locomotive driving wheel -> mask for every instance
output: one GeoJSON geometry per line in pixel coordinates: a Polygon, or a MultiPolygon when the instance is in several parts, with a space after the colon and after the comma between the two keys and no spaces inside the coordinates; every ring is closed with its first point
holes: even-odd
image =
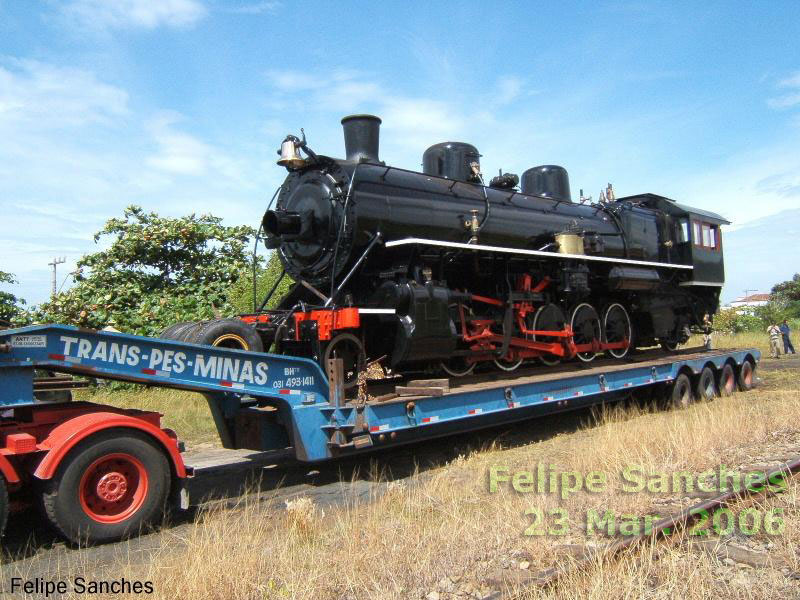
{"type": "MultiPolygon", "coordinates": [[[[507,372],[511,372],[517,369],[523,362],[523,358],[512,359],[508,360],[509,352],[507,352],[506,356],[500,357],[495,358],[493,361],[496,367],[501,370],[507,372]]],[[[512,331],[512,337],[516,332],[512,331]]],[[[503,332],[505,335],[505,327],[503,332]]]]}
{"type": "Polygon", "coordinates": [[[676,352],[680,343],[676,340],[672,340],[662,339],[659,340],[661,348],[666,352],[671,353],[676,352]]]}
{"type": "Polygon", "coordinates": [[[366,354],[362,343],[360,339],[351,333],[342,333],[332,338],[326,347],[323,358],[323,365],[326,365],[328,360],[338,358],[343,360],[343,376],[344,380],[343,385],[346,390],[351,389],[357,385],[359,373],[364,370],[366,363],[366,354]]]}
{"type": "Polygon", "coordinates": [[[621,304],[615,303],[606,307],[603,313],[603,338],[604,342],[609,343],[621,342],[627,339],[628,347],[607,350],[608,353],[615,358],[623,358],[629,351],[632,338],[632,326],[628,313],[621,304]]]}
{"type": "MultiPolygon", "coordinates": [[[[570,323],[573,333],[573,340],[576,345],[587,344],[593,341],[601,339],[601,326],[600,319],[594,307],[587,303],[581,303],[574,308],[571,312],[570,323]]],[[[591,362],[595,357],[597,352],[591,351],[577,352],[577,357],[584,362],[591,362]]]]}
{"type": "Polygon", "coordinates": [[[450,359],[440,362],[440,366],[443,371],[449,375],[457,378],[466,376],[472,373],[476,365],[474,362],[471,363],[467,361],[466,357],[451,357],[450,359]]]}
{"type": "MultiPolygon", "coordinates": [[[[440,367],[444,372],[452,377],[460,378],[469,375],[475,370],[476,363],[468,360],[466,356],[456,356],[440,361],[440,367]]],[[[451,325],[454,334],[460,330],[462,323],[462,309],[466,320],[467,316],[472,314],[472,308],[454,303],[448,306],[451,320],[451,325]]],[[[467,348],[462,341],[457,348],[459,350],[467,348]]]]}
{"type": "MultiPolygon", "coordinates": [[[[535,331],[560,331],[564,329],[566,319],[563,311],[555,304],[550,303],[542,306],[537,310],[533,318],[531,329],[535,331]]],[[[562,360],[554,355],[543,355],[538,358],[544,365],[553,366],[559,364],[562,360]]],[[[531,336],[531,340],[549,343],[558,342],[561,338],[550,336],[541,336],[537,337],[535,334],[531,336]]]]}
{"type": "Polygon", "coordinates": [[[504,371],[509,372],[516,370],[522,363],[524,359],[520,358],[513,360],[509,360],[504,357],[502,358],[495,358],[493,361],[496,367],[504,371]]]}

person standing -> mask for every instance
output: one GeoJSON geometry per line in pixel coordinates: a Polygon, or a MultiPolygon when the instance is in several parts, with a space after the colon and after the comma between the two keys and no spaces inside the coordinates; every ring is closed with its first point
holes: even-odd
{"type": "Polygon", "coordinates": [[[770,356],[773,358],[780,358],[780,349],[779,342],[782,336],[781,329],[775,324],[771,324],[767,331],[769,335],[770,339],[770,356]]]}
{"type": "Polygon", "coordinates": [[[703,342],[705,350],[712,350],[712,325],[710,317],[708,313],[704,313],[702,328],[703,332],[703,342]]]}
{"type": "Polygon", "coordinates": [[[791,331],[786,319],[784,319],[780,327],[784,349],[784,354],[790,354],[788,353],[797,354],[791,342],[790,337],[790,333],[791,331]]]}

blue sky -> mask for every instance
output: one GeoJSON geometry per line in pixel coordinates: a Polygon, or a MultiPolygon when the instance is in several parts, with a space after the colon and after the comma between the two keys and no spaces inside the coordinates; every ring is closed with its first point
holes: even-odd
{"type": "Polygon", "coordinates": [[[546,162],[567,167],[575,197],[581,187],[595,198],[610,180],[620,195],[651,191],[724,214],[738,225],[800,206],[800,16],[797,3],[648,2],[644,3],[322,2],[187,0],[75,0],[57,1],[0,0],[0,270],[15,272],[21,284],[9,289],[36,304],[49,294],[49,260],[56,255],[67,256],[59,281],[93,245],[92,233],[131,202],[168,215],[213,212],[232,224],[256,224],[285,171],[274,164],[276,149],[285,134],[304,127],[312,148],[327,155],[344,155],[339,118],[354,112],[371,112],[382,117],[381,159],[398,166],[416,169],[426,146],[446,139],[471,142],[481,150],[484,172],[515,171],[546,162]]]}

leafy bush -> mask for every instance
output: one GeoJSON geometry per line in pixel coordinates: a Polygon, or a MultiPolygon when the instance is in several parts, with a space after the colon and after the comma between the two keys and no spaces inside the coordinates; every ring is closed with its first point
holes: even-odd
{"type": "Polygon", "coordinates": [[[110,219],[94,237],[95,242],[111,240],[106,249],[85,256],[79,260],[74,286],[32,312],[32,317],[38,322],[64,323],[94,328],[101,328],[110,325],[122,331],[146,335],[156,335],[165,327],[176,322],[207,319],[235,312],[229,301],[232,287],[250,272],[251,259],[246,249],[255,231],[245,226],[230,227],[222,225],[220,218],[208,215],[167,218],[131,205],[125,209],[123,217],[110,219]]]}
{"type": "MultiPolygon", "coordinates": [[[[265,268],[259,264],[256,267],[256,308],[260,305],[266,295],[280,277],[283,267],[276,252],[272,252],[265,268]]],[[[231,289],[229,298],[231,306],[239,313],[249,313],[254,311],[253,277],[252,272],[247,275],[239,278],[231,289]]],[[[288,275],[284,277],[265,308],[274,308],[291,287],[293,281],[288,275]]]]}
{"type": "Polygon", "coordinates": [[[717,332],[732,334],[750,331],[756,331],[761,329],[761,321],[759,317],[745,312],[737,312],[737,309],[732,308],[730,309],[721,309],[714,317],[713,322],[714,328],[717,332]]]}
{"type": "MultiPolygon", "coordinates": [[[[28,316],[25,307],[25,301],[9,292],[0,291],[0,326],[23,325],[28,323],[28,316]]],[[[18,283],[13,274],[0,271],[0,284],[4,283],[12,285],[18,283]]]]}

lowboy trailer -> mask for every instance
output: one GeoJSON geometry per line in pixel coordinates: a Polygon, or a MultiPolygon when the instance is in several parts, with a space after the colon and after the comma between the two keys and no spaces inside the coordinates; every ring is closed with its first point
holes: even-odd
{"type": "Polygon", "coordinates": [[[760,352],[753,349],[666,355],[625,363],[617,361],[593,367],[582,364],[564,364],[560,373],[551,369],[482,381],[479,376],[456,380],[452,388],[403,387],[403,393],[348,399],[344,392],[340,361],[329,361],[327,375],[316,362],[303,358],[228,349],[125,334],[55,325],[41,325],[0,332],[0,528],[5,526],[10,508],[37,503],[51,523],[71,542],[93,543],[113,541],[138,533],[146,524],[157,520],[169,503],[186,509],[185,479],[193,473],[182,457],[183,447],[174,431],[162,427],[160,413],[82,402],[42,402],[34,397],[35,369],[198,392],[206,397],[223,446],[261,451],[289,449],[298,461],[315,462],[618,400],[631,394],[661,395],[680,406],[697,397],[709,398],[751,388],[760,352]]]}

